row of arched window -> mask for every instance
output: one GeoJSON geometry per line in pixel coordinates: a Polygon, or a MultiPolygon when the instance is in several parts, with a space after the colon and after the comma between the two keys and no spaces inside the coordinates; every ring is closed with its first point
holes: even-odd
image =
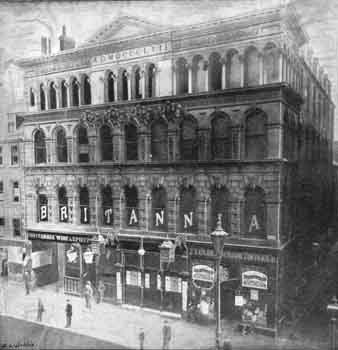
{"type": "MultiPolygon", "coordinates": [[[[210,140],[211,156],[213,160],[222,159],[230,159],[238,157],[237,153],[238,149],[238,129],[232,125],[230,117],[224,113],[216,113],[211,122],[210,140]]],[[[257,110],[247,115],[245,123],[245,155],[246,159],[264,159],[267,155],[267,116],[263,111],[257,110]]],[[[206,147],[202,143],[200,138],[197,120],[192,116],[188,115],[182,119],[179,131],[179,147],[181,160],[199,160],[199,147],[206,147]]],[[[152,161],[168,161],[168,156],[169,139],[168,134],[168,123],[163,119],[158,119],[152,123],[150,131],[151,157],[152,161]]],[[[139,160],[139,137],[138,130],[135,124],[129,123],[124,126],[124,138],[125,160],[139,160]]],[[[114,161],[114,138],[112,129],[109,125],[105,124],[100,127],[99,132],[98,144],[100,149],[100,157],[101,161],[114,161]]],[[[88,131],[85,126],[81,125],[76,130],[77,158],[76,162],[89,162],[89,144],[88,131]]],[[[34,138],[35,164],[46,163],[46,146],[45,135],[42,129],[35,131],[34,138]]],[[[55,138],[56,158],[56,162],[67,162],[67,142],[65,130],[61,127],[58,127],[55,138]]]]}
{"type": "MultiPolygon", "coordinates": [[[[151,196],[147,202],[145,210],[141,209],[137,186],[124,186],[123,212],[121,219],[123,228],[136,229],[141,229],[140,221],[145,221],[139,215],[145,215],[149,220],[149,230],[167,232],[170,219],[174,224],[177,232],[190,233],[199,233],[198,228],[201,217],[198,211],[198,197],[196,188],[190,185],[186,187],[181,187],[178,201],[169,201],[165,187],[157,186],[152,189],[151,196]]],[[[114,207],[113,189],[107,185],[101,188],[100,199],[91,204],[88,188],[84,186],[79,188],[79,200],[75,209],[80,211],[78,216],[81,224],[92,224],[91,219],[95,220],[101,226],[113,226],[115,222],[114,216],[121,215],[120,204],[114,207]],[[95,215],[91,216],[90,210],[95,208],[95,215]]],[[[266,210],[265,193],[261,187],[247,187],[244,197],[243,220],[244,228],[243,232],[251,238],[266,238],[266,210]]],[[[215,229],[217,221],[221,218],[223,229],[231,231],[231,204],[229,190],[224,186],[215,186],[211,188],[210,199],[210,214],[207,219],[209,223],[208,228],[211,230],[215,229]]],[[[70,211],[69,200],[66,188],[62,185],[58,190],[58,218],[60,222],[70,222],[70,211]]],[[[38,197],[38,221],[49,221],[48,211],[48,197],[41,193],[38,197]]]]}
{"type": "MultiPolygon", "coordinates": [[[[246,49],[243,56],[235,49],[228,50],[224,59],[219,52],[212,52],[207,59],[200,54],[194,55],[190,65],[185,57],[178,58],[175,63],[175,89],[177,95],[219,90],[226,88],[235,88],[243,86],[253,86],[261,84],[271,83],[279,81],[279,57],[280,53],[274,43],[268,43],[261,54],[256,47],[251,46],[246,49]]],[[[116,75],[111,71],[106,72],[104,78],[104,101],[109,102],[156,97],[156,67],[154,63],[147,63],[144,72],[139,65],[132,66],[130,71],[121,67],[116,75]]],[[[46,86],[42,83],[39,88],[40,110],[61,108],[92,104],[90,77],[86,74],[81,74],[80,81],[75,76],[69,81],[61,80],[59,96],[56,84],[53,80],[46,86]],[[60,98],[59,105],[56,101],[60,98]]],[[[30,105],[35,106],[35,92],[31,87],[30,92],[30,105]]]]}

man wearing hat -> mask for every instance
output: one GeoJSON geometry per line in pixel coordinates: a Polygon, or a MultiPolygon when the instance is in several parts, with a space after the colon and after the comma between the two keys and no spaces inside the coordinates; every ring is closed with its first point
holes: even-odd
{"type": "Polygon", "coordinates": [[[167,320],[164,321],[163,332],[163,344],[162,349],[164,350],[168,350],[171,338],[171,329],[170,325],[169,325],[167,320]]]}
{"type": "Polygon", "coordinates": [[[65,310],[66,314],[66,326],[64,327],[69,328],[71,326],[72,312],[72,306],[69,299],[67,299],[67,302],[65,310]]]}
{"type": "Polygon", "coordinates": [[[90,309],[91,309],[91,299],[93,295],[93,290],[91,286],[91,282],[87,280],[84,293],[84,295],[86,303],[86,307],[90,309]]]}

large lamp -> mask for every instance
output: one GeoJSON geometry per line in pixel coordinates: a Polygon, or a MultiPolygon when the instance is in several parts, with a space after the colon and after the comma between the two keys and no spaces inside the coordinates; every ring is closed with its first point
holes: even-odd
{"type": "Polygon", "coordinates": [[[210,234],[216,256],[216,263],[217,291],[217,303],[216,326],[216,350],[220,349],[220,340],[221,332],[220,325],[221,327],[220,316],[220,265],[223,253],[223,249],[225,240],[230,234],[223,230],[221,222],[221,214],[219,214],[215,230],[210,234]]]}

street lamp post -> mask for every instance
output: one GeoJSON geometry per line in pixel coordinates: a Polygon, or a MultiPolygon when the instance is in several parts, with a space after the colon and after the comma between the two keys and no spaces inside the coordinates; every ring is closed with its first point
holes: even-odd
{"type": "Polygon", "coordinates": [[[329,327],[330,347],[329,349],[331,350],[335,350],[336,348],[336,314],[338,310],[338,301],[336,297],[334,296],[332,299],[332,303],[327,306],[327,309],[331,315],[331,317],[329,327]]]}
{"type": "Polygon", "coordinates": [[[216,349],[220,349],[221,324],[220,319],[220,312],[221,314],[220,307],[220,265],[223,253],[223,249],[226,237],[228,237],[230,233],[225,232],[222,227],[221,220],[221,216],[219,213],[216,229],[210,234],[214,249],[216,256],[216,276],[217,280],[216,289],[217,307],[216,320],[216,349]]]}
{"type": "Polygon", "coordinates": [[[144,284],[143,280],[144,276],[143,277],[144,269],[144,259],[145,251],[143,245],[143,237],[141,237],[140,246],[140,247],[138,250],[138,254],[140,258],[140,262],[141,284],[141,297],[140,306],[143,307],[144,295],[144,284]]]}

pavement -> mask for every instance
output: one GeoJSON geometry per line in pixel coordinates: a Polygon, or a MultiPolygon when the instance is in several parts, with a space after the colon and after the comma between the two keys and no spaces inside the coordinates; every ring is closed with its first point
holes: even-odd
{"type": "MultiPolygon", "coordinates": [[[[130,309],[124,306],[105,303],[93,303],[90,310],[86,308],[84,299],[79,297],[66,295],[53,284],[36,288],[26,296],[23,283],[0,279],[0,313],[4,316],[10,316],[18,319],[36,323],[38,297],[42,300],[45,310],[41,324],[46,326],[65,330],[65,310],[66,300],[70,299],[73,309],[72,327],[66,331],[93,337],[114,344],[119,344],[130,349],[139,349],[138,335],[141,327],[144,329],[145,335],[144,349],[162,349],[162,329],[164,320],[167,319],[172,329],[172,339],[170,349],[213,349],[215,341],[215,325],[201,325],[185,321],[181,319],[171,318],[166,315],[137,308],[130,309]]],[[[316,343],[313,339],[309,339],[305,336],[292,340],[285,338],[276,340],[272,337],[256,334],[243,336],[235,331],[236,323],[222,322],[222,339],[230,339],[233,350],[240,349],[274,349],[282,350],[287,349],[312,350],[327,349],[327,343],[316,343]]]]}

